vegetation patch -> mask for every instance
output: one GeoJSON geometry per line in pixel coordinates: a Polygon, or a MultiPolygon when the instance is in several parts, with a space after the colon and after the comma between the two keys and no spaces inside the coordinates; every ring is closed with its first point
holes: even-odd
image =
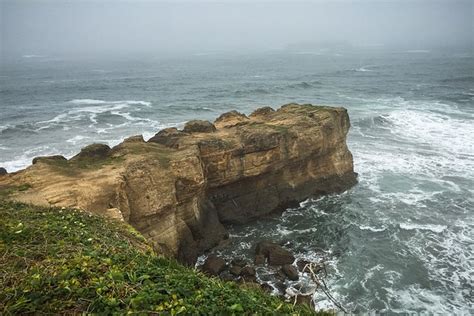
{"type": "Polygon", "coordinates": [[[0,186],[0,199],[5,199],[9,197],[12,194],[16,192],[20,192],[25,191],[31,188],[32,187],[30,184],[26,183],[21,185],[15,186],[8,185],[6,186],[0,186]]]}
{"type": "Polygon", "coordinates": [[[266,315],[283,314],[304,315],[315,313],[305,306],[294,306],[268,295],[257,289],[244,289],[233,283],[226,283],[217,279],[207,277],[195,270],[184,267],[174,261],[156,255],[143,237],[126,223],[109,220],[76,210],[37,207],[0,200],[0,306],[0,315],[32,313],[37,314],[91,313],[108,314],[116,313],[163,314],[167,315],[186,314],[201,315],[226,314],[253,314],[266,315]]]}

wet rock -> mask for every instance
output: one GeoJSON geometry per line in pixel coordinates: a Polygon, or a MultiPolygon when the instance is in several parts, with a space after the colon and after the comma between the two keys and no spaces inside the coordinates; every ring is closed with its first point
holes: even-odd
{"type": "Polygon", "coordinates": [[[300,272],[309,272],[308,265],[309,267],[310,262],[306,260],[302,259],[299,259],[296,264],[300,272]],[[306,270],[305,268],[306,266],[306,270]]]}
{"type": "MultiPolygon", "coordinates": [[[[297,295],[296,298],[296,303],[302,305],[307,305],[313,308],[314,306],[313,300],[312,299],[312,295],[297,295]]],[[[294,298],[291,299],[294,300],[294,298]]]]}
{"type": "Polygon", "coordinates": [[[273,292],[273,288],[270,284],[266,283],[262,283],[260,286],[262,290],[269,293],[273,292]]]}
{"type": "Polygon", "coordinates": [[[293,263],[295,259],[291,252],[285,249],[279,245],[273,242],[267,241],[262,241],[257,244],[256,249],[256,255],[263,255],[268,261],[269,265],[282,265],[289,264],[293,263]]]}
{"type": "Polygon", "coordinates": [[[240,275],[246,277],[251,277],[256,275],[256,271],[254,267],[248,266],[247,266],[243,268],[242,267],[240,275]]]}
{"type": "Polygon", "coordinates": [[[220,279],[224,281],[235,281],[235,277],[228,271],[223,271],[219,276],[220,279]]]}
{"type": "Polygon", "coordinates": [[[242,267],[234,265],[229,269],[231,270],[229,270],[231,274],[235,276],[239,276],[241,275],[242,267]]]}
{"type": "Polygon", "coordinates": [[[111,149],[108,145],[96,143],[97,144],[92,144],[85,147],[81,149],[80,153],[70,159],[72,160],[96,159],[104,159],[110,156],[111,149]]]}
{"type": "Polygon", "coordinates": [[[298,271],[295,266],[288,264],[282,266],[281,270],[288,278],[289,279],[293,281],[297,281],[299,279],[298,272],[298,271]]]}
{"type": "Polygon", "coordinates": [[[189,134],[183,132],[178,130],[179,129],[172,127],[174,128],[167,128],[160,131],[147,141],[149,142],[161,144],[168,147],[173,148],[178,148],[179,146],[179,142],[182,137],[189,135],[189,134]]]}
{"type": "Polygon", "coordinates": [[[251,276],[253,275],[248,275],[246,276],[241,276],[241,280],[245,282],[252,283],[256,283],[257,281],[257,280],[255,275],[251,276]]]}
{"type": "Polygon", "coordinates": [[[247,265],[247,261],[245,259],[239,258],[234,258],[231,262],[232,265],[235,266],[243,267],[247,265]]]}
{"type": "Polygon", "coordinates": [[[53,163],[54,162],[66,162],[67,160],[64,156],[58,155],[54,155],[52,156],[41,156],[33,158],[32,163],[33,164],[35,164],[39,162],[53,163]]]}
{"type": "Polygon", "coordinates": [[[274,284],[276,288],[282,296],[283,295],[287,292],[286,291],[287,287],[285,283],[280,281],[279,281],[274,284]]]}
{"type": "Polygon", "coordinates": [[[226,264],[225,260],[221,258],[214,255],[210,255],[206,260],[201,268],[202,271],[210,275],[218,276],[218,275],[226,269],[226,264]]]}
{"type": "Polygon", "coordinates": [[[256,255],[255,258],[254,263],[257,265],[261,265],[265,263],[266,259],[264,255],[256,255]]]}
{"type": "Polygon", "coordinates": [[[186,133],[207,133],[214,132],[216,131],[216,127],[211,122],[203,120],[191,120],[185,124],[183,131],[186,133]]]}
{"type": "Polygon", "coordinates": [[[0,167],[0,176],[6,175],[8,173],[6,169],[2,167],[0,167]]]}

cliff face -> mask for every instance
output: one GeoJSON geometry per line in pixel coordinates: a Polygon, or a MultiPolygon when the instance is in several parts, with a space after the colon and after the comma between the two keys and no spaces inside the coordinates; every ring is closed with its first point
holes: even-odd
{"type": "Polygon", "coordinates": [[[59,156],[36,158],[33,165],[16,173],[0,176],[0,193],[10,199],[41,205],[51,205],[79,208],[127,221],[144,235],[152,240],[158,250],[165,254],[176,257],[183,262],[192,263],[198,254],[214,246],[225,237],[224,223],[242,223],[285,208],[305,199],[310,196],[343,191],[356,183],[352,157],[346,145],[346,136],[350,125],[346,109],[338,108],[291,104],[274,111],[270,108],[258,109],[248,117],[237,112],[224,113],[212,124],[205,121],[189,121],[182,131],[173,128],[163,130],[146,142],[139,136],[131,137],[112,149],[104,145],[90,145],[68,161],[59,156]]]}

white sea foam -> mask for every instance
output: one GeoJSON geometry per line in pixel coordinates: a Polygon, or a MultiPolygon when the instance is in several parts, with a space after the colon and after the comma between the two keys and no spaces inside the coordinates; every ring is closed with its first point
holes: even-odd
{"type": "Polygon", "coordinates": [[[151,102],[145,101],[126,100],[120,101],[108,101],[92,99],[74,99],[70,101],[69,102],[69,103],[77,105],[88,105],[109,104],[116,104],[137,105],[143,105],[148,107],[151,106],[151,102]]]}
{"type": "Polygon", "coordinates": [[[362,230],[366,230],[374,232],[381,232],[386,230],[386,227],[376,228],[374,227],[361,225],[361,226],[358,227],[362,230]]]}
{"type": "Polygon", "coordinates": [[[428,50],[420,49],[417,49],[413,50],[409,50],[403,51],[406,53],[429,53],[432,51],[428,50]]]}
{"type": "Polygon", "coordinates": [[[399,225],[401,229],[408,230],[428,230],[436,233],[440,233],[447,229],[447,226],[443,225],[427,224],[422,224],[404,223],[400,223],[399,225]]]}
{"type": "Polygon", "coordinates": [[[84,139],[89,139],[89,137],[81,135],[78,135],[74,136],[74,137],[67,140],[66,140],[67,142],[72,144],[75,145],[79,143],[82,143],[84,139]]]}
{"type": "Polygon", "coordinates": [[[26,59],[35,58],[42,58],[47,56],[41,55],[30,54],[26,54],[21,56],[24,58],[28,58],[26,59]]]}
{"type": "Polygon", "coordinates": [[[354,69],[354,71],[359,72],[372,72],[373,70],[363,67],[359,67],[361,68],[354,69]]]}

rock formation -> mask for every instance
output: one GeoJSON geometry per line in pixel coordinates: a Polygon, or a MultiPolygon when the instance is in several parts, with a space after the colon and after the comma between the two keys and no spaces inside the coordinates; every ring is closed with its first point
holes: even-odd
{"type": "Polygon", "coordinates": [[[343,191],[356,183],[352,157],[346,145],[346,136],[350,125],[347,111],[343,108],[288,104],[275,111],[268,107],[257,110],[249,116],[234,111],[221,115],[214,124],[203,121],[191,121],[183,131],[171,128],[160,131],[146,143],[141,136],[131,137],[113,148],[99,144],[88,145],[79,154],[68,160],[59,156],[35,158],[34,164],[24,170],[4,175],[0,178],[0,195],[15,200],[37,204],[78,208],[127,221],[153,242],[158,251],[192,264],[198,254],[214,246],[226,236],[225,223],[243,223],[293,205],[311,196],[343,191]]]}

